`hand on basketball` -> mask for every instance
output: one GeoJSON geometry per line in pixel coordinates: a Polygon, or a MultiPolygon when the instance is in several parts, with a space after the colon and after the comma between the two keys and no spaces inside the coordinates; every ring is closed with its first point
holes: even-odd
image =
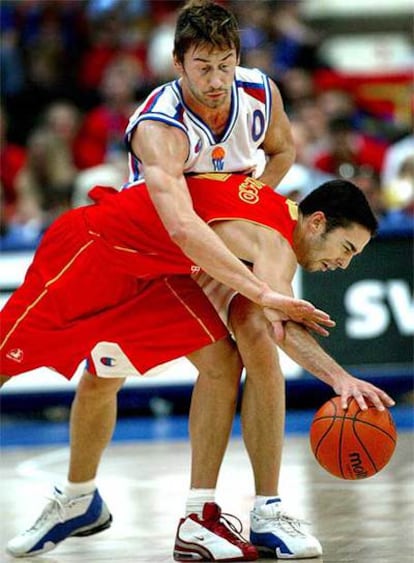
{"type": "Polygon", "coordinates": [[[394,453],[397,440],[397,432],[395,424],[389,410],[385,409],[381,412],[371,405],[368,409],[363,410],[355,399],[351,399],[346,410],[341,406],[342,398],[337,396],[330,399],[321,406],[315,414],[310,427],[310,443],[312,451],[321,467],[336,477],[349,480],[364,479],[373,476],[386,466],[394,453]]]}
{"type": "Polygon", "coordinates": [[[391,407],[395,405],[395,401],[386,393],[381,389],[366,381],[350,376],[347,377],[347,378],[336,384],[333,388],[337,395],[340,395],[341,399],[341,405],[344,410],[348,407],[349,400],[353,397],[357,402],[361,410],[368,410],[368,404],[366,400],[380,411],[384,411],[386,407],[391,407]]]}

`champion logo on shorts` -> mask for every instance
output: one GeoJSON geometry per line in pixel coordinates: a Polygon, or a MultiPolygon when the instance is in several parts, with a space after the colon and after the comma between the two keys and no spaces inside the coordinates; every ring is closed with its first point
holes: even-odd
{"type": "Polygon", "coordinates": [[[115,367],[117,363],[117,361],[115,358],[109,357],[101,357],[100,360],[101,364],[108,367],[115,367]]]}
{"type": "Polygon", "coordinates": [[[191,273],[194,274],[200,272],[201,268],[199,266],[193,265],[191,267],[191,273]]]}
{"type": "Polygon", "coordinates": [[[23,350],[19,348],[15,348],[7,352],[6,357],[10,359],[19,363],[21,363],[23,360],[23,355],[24,357],[23,350]]]}

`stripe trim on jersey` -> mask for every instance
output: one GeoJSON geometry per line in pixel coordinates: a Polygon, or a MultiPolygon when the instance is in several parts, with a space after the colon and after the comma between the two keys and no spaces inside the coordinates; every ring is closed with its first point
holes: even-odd
{"type": "Polygon", "coordinates": [[[266,129],[267,131],[270,121],[270,119],[272,107],[272,97],[270,81],[269,77],[267,75],[263,75],[264,79],[264,85],[266,93],[266,101],[265,105],[266,117],[266,129]]]}
{"type": "Polygon", "coordinates": [[[184,100],[181,87],[178,81],[175,81],[172,85],[172,89],[179,98],[184,108],[189,119],[198,127],[203,130],[211,146],[220,143],[224,143],[229,138],[236,123],[239,112],[239,102],[236,81],[233,82],[231,92],[231,103],[229,117],[224,134],[218,138],[202,119],[187,106],[184,100]]]}
{"type": "MultiPolygon", "coordinates": [[[[184,132],[188,141],[188,152],[185,161],[187,161],[190,155],[190,141],[188,131],[183,124],[164,114],[158,113],[148,113],[139,116],[135,122],[135,126],[144,121],[151,121],[160,122],[179,129],[184,132]]],[[[141,160],[133,154],[130,144],[130,137],[131,133],[129,133],[128,138],[129,151],[130,155],[129,161],[130,165],[130,173],[128,182],[124,185],[128,188],[131,183],[135,182],[141,178],[140,167],[141,160]]]]}
{"type": "Polygon", "coordinates": [[[163,85],[159,90],[154,92],[152,96],[147,100],[147,102],[140,112],[140,116],[144,113],[152,111],[154,107],[158,100],[166,90],[167,85],[163,85]]]}
{"type": "Polygon", "coordinates": [[[264,85],[256,83],[248,82],[241,80],[236,80],[237,86],[241,88],[250,96],[264,104],[266,103],[266,93],[264,85]]]}
{"type": "Polygon", "coordinates": [[[237,87],[241,88],[250,96],[264,104],[265,108],[266,130],[270,120],[271,109],[272,105],[272,99],[270,86],[269,77],[263,74],[262,75],[263,82],[264,83],[260,84],[256,82],[245,81],[240,79],[236,79],[237,87]]]}
{"type": "Polygon", "coordinates": [[[131,152],[133,151],[129,151],[128,155],[129,165],[129,171],[128,182],[124,183],[122,187],[129,187],[130,184],[137,181],[141,178],[139,166],[139,159],[131,152]]]}
{"type": "Polygon", "coordinates": [[[188,139],[188,132],[185,126],[177,120],[165,114],[161,113],[152,112],[140,115],[135,122],[135,126],[141,122],[145,120],[160,121],[168,124],[169,125],[174,126],[180,129],[185,133],[188,139]]]}

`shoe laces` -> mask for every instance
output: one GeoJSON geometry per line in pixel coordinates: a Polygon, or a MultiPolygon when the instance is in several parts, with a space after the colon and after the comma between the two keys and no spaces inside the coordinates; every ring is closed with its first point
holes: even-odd
{"type": "Polygon", "coordinates": [[[234,543],[239,544],[244,544],[248,543],[247,539],[243,537],[241,532],[243,528],[241,520],[237,516],[227,513],[220,513],[219,518],[215,521],[212,522],[211,531],[224,538],[230,540],[234,543]]]}
{"type": "Polygon", "coordinates": [[[292,537],[303,536],[305,532],[301,529],[303,524],[310,524],[306,521],[292,516],[287,513],[282,511],[278,511],[273,515],[265,519],[268,520],[274,520],[276,524],[280,526],[284,531],[292,537]]]}
{"type": "Polygon", "coordinates": [[[25,533],[29,533],[38,530],[52,515],[57,517],[58,521],[62,524],[65,520],[65,505],[60,498],[56,495],[52,496],[46,496],[45,498],[49,501],[38,518],[35,522],[25,533]]]}

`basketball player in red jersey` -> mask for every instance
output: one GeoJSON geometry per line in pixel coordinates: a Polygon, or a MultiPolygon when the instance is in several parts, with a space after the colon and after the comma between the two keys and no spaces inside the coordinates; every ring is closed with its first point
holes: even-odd
{"type": "MultiPolygon", "coordinates": [[[[180,318],[180,309],[185,305],[188,317],[186,325],[171,331],[171,324],[160,323],[159,330],[165,332],[165,341],[151,329],[146,337],[140,337],[141,345],[130,347],[121,342],[123,334],[129,334],[138,314],[143,331],[149,326],[141,320],[146,308],[140,294],[149,295],[148,280],[175,274],[190,275],[197,267],[173,242],[161,222],[144,183],[135,188],[119,192],[113,189],[96,187],[90,194],[97,204],[69,211],[47,231],[22,286],[12,295],[1,314],[3,338],[0,345],[3,375],[11,376],[43,366],[55,369],[68,377],[72,376],[80,362],[98,342],[107,341],[117,343],[142,373],[162,363],[187,354],[225,336],[226,332],[198,285],[192,280],[183,283],[182,288],[190,288],[208,304],[207,311],[211,321],[191,305],[186,295],[178,294],[182,277],[176,283],[173,277],[164,283],[171,288],[169,295],[171,303],[165,301],[163,307],[172,318],[180,318]],[[105,276],[98,275],[93,266],[101,268],[103,263],[106,271],[105,276]],[[219,331],[216,337],[212,336],[217,327],[219,331]],[[207,331],[209,321],[213,328],[207,331]]],[[[292,245],[297,216],[296,206],[257,180],[239,175],[221,174],[188,178],[188,183],[195,208],[203,220],[220,230],[221,234],[240,256],[261,271],[261,278],[270,288],[280,284],[272,258],[273,247],[266,249],[263,241],[271,232],[260,233],[255,244],[248,225],[262,224],[274,230],[292,245]],[[240,231],[217,225],[218,221],[226,225],[241,222],[240,231]]],[[[323,325],[334,326],[329,316],[306,302],[285,297],[290,291],[280,295],[268,290],[270,300],[279,305],[279,314],[324,333],[323,325]]]]}
{"type": "MultiPolygon", "coordinates": [[[[189,276],[194,265],[171,240],[161,223],[144,184],[135,189],[119,192],[105,188],[95,188],[91,194],[98,204],[69,212],[60,218],[45,235],[24,283],[9,300],[2,313],[3,338],[1,344],[3,378],[46,365],[70,377],[80,361],[96,343],[106,341],[124,352],[137,371],[143,373],[152,367],[226,336],[226,331],[208,301],[196,297],[202,290],[189,276]],[[163,279],[168,291],[145,281],[164,273],[180,273],[189,275],[163,279]],[[155,320],[152,304],[160,300],[161,307],[166,307],[167,324],[155,320]],[[138,331],[134,330],[137,314],[141,320],[138,331]],[[106,275],[102,277],[102,264],[106,264],[106,275]],[[127,339],[132,332],[132,342],[127,339]]],[[[303,201],[300,208],[259,181],[243,175],[197,175],[188,181],[191,196],[198,215],[216,230],[235,255],[249,262],[270,287],[286,283],[285,293],[291,293],[290,285],[297,263],[311,272],[337,268],[339,259],[346,268],[354,255],[360,254],[376,230],[376,222],[361,191],[348,182],[334,181],[322,186],[303,201]]],[[[295,335],[293,341],[279,334],[280,343],[285,350],[338,392],[345,402],[351,396],[366,395],[380,408],[392,400],[382,391],[367,383],[353,378],[321,352],[315,360],[307,360],[310,335],[296,323],[288,325],[287,333],[295,335]]],[[[57,526],[45,536],[37,525],[19,544],[10,542],[8,548],[14,556],[13,545],[33,554],[47,551],[67,536],[67,529],[57,526]]],[[[255,548],[247,542],[219,536],[208,544],[215,557],[251,560],[258,558],[255,548]]],[[[204,528],[203,521],[194,514],[182,520],[178,530],[175,554],[177,561],[195,552],[188,547],[194,532],[213,533],[204,528]]],[[[324,334],[324,329],[317,324],[333,325],[321,311],[312,315],[306,307],[304,324],[324,334]]],[[[219,510],[214,503],[205,503],[204,518],[219,510]]],[[[302,316],[302,302],[298,301],[292,311],[302,316]]],[[[103,530],[110,522],[110,514],[104,512],[108,518],[99,525],[103,530]]],[[[281,306],[292,305],[287,299],[281,299],[281,306]]]]}
{"type": "MultiPolygon", "coordinates": [[[[252,280],[214,232],[203,223],[194,211],[184,174],[199,172],[247,172],[275,187],[294,161],[294,150],[288,121],[276,85],[260,71],[238,67],[240,46],[237,24],[233,15],[222,6],[208,2],[196,2],[184,7],[178,16],[174,53],[175,62],[180,78],[153,91],[132,117],[128,130],[132,190],[137,180],[144,176],[157,211],[170,236],[191,260],[212,276],[232,287],[239,282],[242,295],[252,280]],[[266,164],[260,159],[264,152],[267,158],[266,164]]],[[[267,548],[276,556],[278,550],[287,557],[319,556],[321,549],[316,539],[300,530],[298,523],[284,514],[277,493],[284,428],[284,381],[279,367],[276,350],[263,314],[273,320],[271,311],[253,307],[253,303],[238,296],[231,302],[231,322],[247,376],[243,397],[242,414],[245,444],[253,467],[257,495],[251,519],[256,531],[265,528],[267,533],[254,538],[258,546],[268,537],[267,548]]],[[[40,531],[36,526],[34,532],[48,538],[57,522],[57,506],[76,506],[77,514],[84,512],[82,533],[93,533],[109,525],[109,514],[96,489],[94,480],[101,455],[112,434],[116,416],[116,395],[130,367],[125,359],[124,370],[113,379],[99,379],[86,372],[79,385],[71,416],[71,454],[69,480],[64,489],[49,506],[40,531]]],[[[194,391],[190,415],[192,458],[191,488],[186,507],[187,514],[194,513],[201,519],[204,505],[211,507],[218,474],[230,433],[241,366],[236,350],[221,340],[191,355],[200,372],[194,391]]],[[[207,520],[220,530],[213,552],[207,555],[203,545],[197,546],[197,538],[192,538],[196,557],[219,561],[228,558],[220,538],[225,538],[225,546],[238,545],[239,539],[220,520],[216,510],[207,520]]],[[[29,534],[24,534],[10,544],[12,553],[23,555],[33,551],[29,534]]],[[[75,526],[64,522],[67,536],[76,532],[75,526]]],[[[252,552],[246,548],[249,553],[237,556],[241,560],[248,560],[252,552]]],[[[53,548],[55,538],[47,543],[49,549],[53,548]]],[[[38,553],[47,550],[38,546],[38,553]]]]}

